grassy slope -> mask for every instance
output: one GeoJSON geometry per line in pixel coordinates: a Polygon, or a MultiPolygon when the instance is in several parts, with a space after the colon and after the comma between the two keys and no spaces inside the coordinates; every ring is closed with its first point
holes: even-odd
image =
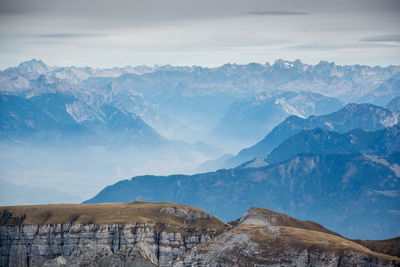
{"type": "Polygon", "coordinates": [[[250,210],[255,211],[263,217],[269,218],[273,218],[273,222],[271,222],[271,225],[279,226],[283,226],[295,228],[299,228],[303,229],[310,230],[327,233],[333,235],[339,236],[342,237],[341,235],[326,228],[319,224],[312,221],[302,221],[282,213],[277,212],[263,208],[254,207],[250,210]]]}
{"type": "Polygon", "coordinates": [[[400,258],[375,252],[359,244],[347,239],[334,235],[317,231],[310,230],[292,227],[287,227],[277,226],[276,229],[279,233],[272,233],[268,227],[252,225],[246,225],[242,226],[238,226],[220,235],[214,240],[208,241],[200,245],[204,251],[207,251],[207,247],[217,242],[218,238],[223,240],[223,235],[227,235],[231,231],[239,235],[243,234],[249,237],[251,241],[257,244],[262,253],[253,255],[245,255],[253,259],[252,261],[262,264],[267,263],[260,258],[269,259],[273,263],[279,263],[281,258],[276,255],[283,255],[292,251],[296,251],[301,254],[306,248],[310,251],[317,251],[338,256],[349,253],[355,253],[364,255],[371,259],[375,257],[382,259],[388,263],[392,261],[395,265],[400,264],[400,258]]]}
{"type": "MultiPolygon", "coordinates": [[[[313,237],[318,237],[322,240],[329,242],[330,246],[343,249],[344,247],[355,249],[362,252],[366,252],[365,248],[372,251],[397,257],[400,257],[400,237],[386,240],[349,240],[334,232],[327,229],[321,225],[311,221],[302,221],[289,216],[285,214],[258,207],[254,207],[249,211],[252,211],[260,217],[270,218],[271,225],[282,227],[285,229],[289,229],[288,232],[297,233],[301,232],[305,236],[299,236],[299,241],[301,240],[307,243],[312,243],[317,244],[314,242],[318,240],[313,237]],[[328,235],[324,235],[318,234],[318,232],[328,234],[328,235]],[[331,238],[330,235],[335,236],[339,238],[331,238]],[[302,230],[310,230],[309,232],[302,230]],[[329,237],[327,240],[326,237],[329,237]],[[308,238],[304,237],[308,236],[308,238]]],[[[240,219],[230,223],[235,226],[240,224],[240,219]]],[[[241,218],[246,220],[246,215],[241,218]]],[[[263,234],[259,235],[263,237],[263,234]]]]}
{"type": "MultiPolygon", "coordinates": [[[[25,214],[26,217],[22,224],[27,225],[59,224],[66,223],[97,224],[130,223],[138,222],[143,223],[152,222],[162,224],[168,224],[186,228],[199,228],[199,230],[214,229],[220,231],[229,227],[229,226],[210,214],[208,219],[203,218],[193,219],[184,218],[172,212],[166,212],[165,209],[172,211],[177,211],[181,213],[196,212],[203,214],[208,214],[203,211],[194,207],[185,205],[166,203],[132,202],[134,203],[115,203],[93,204],[60,204],[38,205],[10,206],[6,206],[0,207],[1,213],[5,210],[11,213],[15,217],[25,214]]],[[[10,225],[15,224],[15,220],[11,220],[6,224],[10,225]]]]}
{"type": "Polygon", "coordinates": [[[353,241],[362,245],[368,248],[373,251],[398,257],[400,257],[400,237],[395,238],[383,240],[353,240],[353,241]]]}

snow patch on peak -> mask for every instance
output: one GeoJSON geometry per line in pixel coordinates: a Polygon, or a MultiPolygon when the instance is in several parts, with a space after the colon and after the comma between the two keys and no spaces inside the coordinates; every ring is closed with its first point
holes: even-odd
{"type": "Polygon", "coordinates": [[[42,60],[32,59],[33,60],[26,61],[19,64],[17,68],[21,71],[23,72],[30,73],[28,72],[32,73],[41,74],[46,73],[51,70],[50,69],[42,60]]]}
{"type": "Polygon", "coordinates": [[[88,105],[82,102],[79,101],[75,101],[69,104],[66,104],[66,109],[67,113],[71,115],[71,116],[76,122],[81,123],[85,121],[95,121],[97,120],[104,121],[95,109],[88,105]]]}
{"type": "Polygon", "coordinates": [[[399,121],[399,115],[398,113],[394,113],[393,116],[387,116],[382,118],[384,119],[380,120],[380,123],[386,127],[390,127],[396,125],[399,121]]]}
{"type": "Polygon", "coordinates": [[[370,155],[365,155],[367,154],[363,155],[370,160],[376,163],[381,164],[390,168],[394,173],[396,177],[400,178],[400,167],[399,165],[395,163],[396,164],[391,164],[384,158],[378,156],[370,155]]]}
{"type": "Polygon", "coordinates": [[[299,117],[304,118],[304,116],[292,106],[288,103],[287,103],[285,98],[278,98],[276,99],[275,100],[275,104],[280,105],[281,105],[285,112],[290,115],[295,115],[299,117]]]}
{"type": "Polygon", "coordinates": [[[382,195],[389,197],[397,197],[399,194],[400,190],[374,190],[374,193],[382,195]]]}
{"type": "Polygon", "coordinates": [[[334,130],[334,128],[331,123],[327,122],[323,123],[330,128],[332,130],[334,130]]]}

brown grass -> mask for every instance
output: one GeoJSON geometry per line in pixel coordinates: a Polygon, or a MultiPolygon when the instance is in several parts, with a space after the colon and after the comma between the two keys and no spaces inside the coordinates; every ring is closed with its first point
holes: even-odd
{"type": "Polygon", "coordinates": [[[333,235],[340,236],[341,238],[341,235],[326,228],[319,224],[312,221],[302,221],[282,213],[277,212],[262,208],[254,207],[252,209],[256,210],[261,214],[266,217],[270,217],[273,216],[276,220],[276,222],[275,226],[283,226],[303,229],[317,231],[330,234],[333,235]]]}
{"type": "Polygon", "coordinates": [[[384,240],[353,240],[353,241],[362,245],[368,248],[373,251],[380,253],[386,254],[398,257],[400,257],[400,237],[384,240]]]}
{"type": "Polygon", "coordinates": [[[300,249],[311,248],[318,249],[323,251],[335,253],[337,255],[341,255],[343,251],[350,250],[366,255],[380,258],[386,260],[400,262],[400,258],[371,251],[371,250],[357,243],[339,236],[321,232],[292,227],[278,227],[280,234],[276,235],[270,232],[267,227],[263,227],[250,225],[245,226],[240,226],[233,229],[233,231],[240,233],[250,233],[251,239],[252,240],[257,243],[267,251],[272,249],[275,251],[284,251],[289,243],[291,247],[300,249]]]}
{"type": "MultiPolygon", "coordinates": [[[[10,206],[6,206],[0,207],[0,211],[8,210],[15,217],[25,214],[26,217],[22,224],[27,225],[61,224],[66,223],[93,224],[97,224],[102,225],[106,224],[129,223],[148,223],[167,224],[185,228],[197,228],[200,230],[215,229],[219,231],[230,227],[211,214],[209,219],[203,219],[185,220],[181,217],[163,212],[159,209],[166,207],[177,208],[188,211],[197,211],[205,214],[205,212],[194,207],[184,205],[167,203],[156,203],[134,202],[132,203],[114,203],[92,204],[60,204],[38,205],[10,206]]],[[[10,220],[9,225],[14,223],[10,220]]]]}

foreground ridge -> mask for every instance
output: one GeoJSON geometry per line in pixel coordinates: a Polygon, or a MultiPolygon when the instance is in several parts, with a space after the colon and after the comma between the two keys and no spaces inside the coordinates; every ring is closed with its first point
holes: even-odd
{"type": "MultiPolygon", "coordinates": [[[[294,265],[307,266],[315,265],[334,266],[400,266],[400,258],[372,251],[366,247],[345,238],[312,221],[301,221],[281,213],[255,207],[246,212],[243,217],[229,224],[224,223],[214,216],[194,207],[169,203],[132,202],[128,203],[36,205],[0,207],[1,216],[0,235],[0,266],[80,266],[89,264],[93,266],[252,266],[290,266],[294,265]]],[[[385,241],[369,241],[368,246],[378,251],[380,242],[385,241]]],[[[396,251],[400,243],[392,240],[392,249],[386,251],[396,251]]]]}

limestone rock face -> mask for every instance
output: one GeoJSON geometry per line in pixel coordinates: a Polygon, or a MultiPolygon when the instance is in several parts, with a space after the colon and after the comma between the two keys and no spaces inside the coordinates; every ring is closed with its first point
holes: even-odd
{"type": "Polygon", "coordinates": [[[113,203],[89,205],[72,204],[21,206],[6,207],[0,208],[0,266],[150,266],[170,266],[174,260],[182,257],[189,250],[201,243],[206,242],[230,227],[215,217],[203,211],[193,207],[183,205],[167,203],[152,203],[137,202],[133,203],[113,203]]]}
{"type": "Polygon", "coordinates": [[[138,248],[131,246],[127,246],[121,249],[115,253],[112,253],[110,247],[103,245],[97,245],[92,242],[88,242],[82,247],[78,247],[71,255],[67,261],[62,255],[54,259],[47,260],[43,266],[46,267],[54,267],[69,266],[73,267],[84,266],[105,266],[116,267],[120,266],[129,267],[139,266],[148,267],[154,267],[155,265],[146,260],[142,257],[138,248]]]}
{"type": "Polygon", "coordinates": [[[228,231],[221,234],[211,241],[199,245],[192,249],[181,259],[175,262],[173,266],[202,266],[206,267],[257,266],[352,266],[400,266],[400,259],[395,257],[382,254],[375,253],[357,244],[337,236],[309,230],[288,227],[270,226],[253,226],[238,226],[228,231]]]}
{"type": "Polygon", "coordinates": [[[100,259],[99,264],[103,262],[112,262],[119,266],[119,262],[131,262],[133,258],[140,261],[145,259],[154,264],[167,267],[173,260],[183,256],[185,252],[200,243],[210,240],[214,236],[215,230],[204,233],[193,232],[183,237],[180,232],[169,232],[161,229],[171,226],[148,223],[130,224],[87,225],[79,224],[64,224],[35,226],[31,225],[17,226],[0,226],[1,266],[43,266],[46,262],[49,266],[64,265],[79,265],[79,261],[85,262],[100,259]]]}

